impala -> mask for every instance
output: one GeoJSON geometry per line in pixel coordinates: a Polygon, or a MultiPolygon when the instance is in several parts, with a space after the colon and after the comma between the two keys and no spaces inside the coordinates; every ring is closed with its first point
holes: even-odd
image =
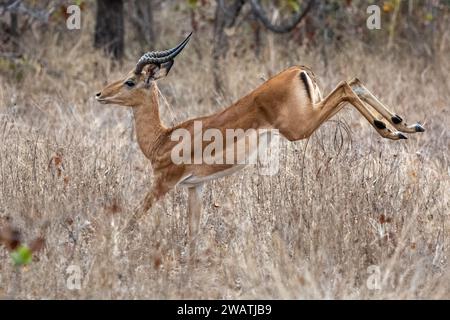
{"type": "MultiPolygon", "coordinates": [[[[307,138],[323,123],[332,117],[347,104],[354,107],[382,137],[393,140],[406,139],[405,133],[423,132],[424,128],[418,123],[409,125],[399,116],[391,111],[383,104],[356,78],[348,82],[341,81],[333,91],[323,98],[312,70],[305,66],[292,66],[265,82],[253,91],[225,109],[211,115],[189,120],[169,128],[160,121],[157,80],[166,77],[174,63],[174,59],[183,49],[190,39],[190,35],[174,48],[164,51],[148,52],[140,58],[135,68],[122,79],[108,85],[100,92],[96,94],[96,98],[100,103],[127,106],[133,109],[138,144],[144,154],[151,162],[154,178],[152,187],[128,223],[129,228],[134,228],[139,218],[149,210],[155,202],[176,186],[188,187],[189,236],[191,243],[197,232],[201,208],[201,187],[204,182],[231,174],[242,168],[242,164],[173,163],[171,155],[173,148],[177,145],[172,136],[179,128],[193,134],[195,122],[201,122],[204,129],[214,129],[223,133],[228,129],[271,129],[276,130],[289,141],[295,141],[307,138]],[[379,115],[374,114],[374,109],[379,115]]],[[[191,154],[196,153],[192,146],[191,154]]],[[[201,143],[201,147],[205,148],[205,143],[201,143]]]]}

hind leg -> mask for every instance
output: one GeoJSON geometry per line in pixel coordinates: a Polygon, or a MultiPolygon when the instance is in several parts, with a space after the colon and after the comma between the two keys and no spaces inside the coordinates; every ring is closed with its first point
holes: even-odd
{"type": "Polygon", "coordinates": [[[298,129],[299,126],[291,128],[291,129],[283,132],[280,130],[281,133],[290,140],[298,140],[306,137],[311,134],[324,122],[341,110],[346,103],[348,103],[357,109],[360,113],[374,128],[382,137],[394,140],[405,139],[407,137],[400,132],[394,132],[386,127],[385,123],[377,119],[373,113],[355,93],[347,82],[341,82],[328,96],[318,103],[313,105],[312,114],[308,122],[309,127],[307,135],[305,136],[302,128],[298,129]]]}
{"type": "Polygon", "coordinates": [[[193,187],[188,188],[188,233],[189,255],[189,259],[190,263],[195,263],[196,251],[196,241],[198,236],[202,207],[201,197],[202,193],[202,185],[198,185],[193,187]]]}
{"type": "Polygon", "coordinates": [[[359,98],[372,107],[378,112],[397,130],[402,132],[409,133],[423,132],[426,130],[418,123],[412,125],[408,125],[402,118],[390,110],[382,103],[363,85],[359,79],[355,78],[349,82],[349,84],[353,91],[357,94],[359,98]]]}

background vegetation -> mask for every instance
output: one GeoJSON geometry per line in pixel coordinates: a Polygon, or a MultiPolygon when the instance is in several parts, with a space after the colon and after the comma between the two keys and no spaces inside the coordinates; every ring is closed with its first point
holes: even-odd
{"type": "MultiPolygon", "coordinates": [[[[249,1],[224,1],[226,12],[213,1],[112,1],[123,10],[123,40],[115,38],[117,47],[96,41],[99,19],[96,11],[101,1],[74,1],[81,6],[81,30],[66,29],[66,8],[70,1],[3,1],[0,5],[1,48],[0,57],[0,241],[0,298],[346,298],[435,299],[450,298],[449,239],[449,118],[449,1],[373,1],[382,8],[381,30],[366,29],[367,7],[372,1],[318,1],[289,33],[271,32],[254,13],[249,1]],[[385,141],[350,107],[320,128],[310,139],[294,143],[282,142],[279,174],[271,177],[260,175],[258,167],[251,166],[238,174],[209,183],[203,195],[205,211],[202,216],[197,265],[189,269],[186,254],[186,191],[178,188],[150,211],[135,234],[122,233],[125,222],[152,182],[151,168],[136,144],[131,111],[121,107],[98,105],[93,98],[96,91],[131,69],[144,50],[170,48],[192,29],[195,36],[177,60],[168,78],[158,84],[163,94],[161,112],[168,126],[185,119],[219,110],[261,84],[263,80],[296,63],[313,67],[325,94],[340,81],[357,75],[381,100],[410,122],[421,121],[428,131],[402,142],[385,141]],[[81,269],[81,290],[68,289],[69,265],[81,269]],[[367,286],[372,270],[379,270],[379,290],[367,286]],[[236,15],[224,22],[222,16],[234,8],[236,15]]],[[[259,1],[271,24],[283,27],[307,7],[307,2],[283,1],[259,1]]]]}

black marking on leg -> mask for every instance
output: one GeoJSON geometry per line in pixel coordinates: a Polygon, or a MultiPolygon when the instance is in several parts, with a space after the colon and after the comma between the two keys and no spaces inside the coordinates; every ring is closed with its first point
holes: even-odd
{"type": "Polygon", "coordinates": [[[374,120],[374,125],[379,129],[386,129],[386,126],[384,122],[378,120],[374,120]]]}
{"type": "Polygon", "coordinates": [[[425,132],[425,130],[422,125],[421,125],[418,123],[416,123],[415,126],[415,131],[418,132],[425,132]]]}
{"type": "Polygon", "coordinates": [[[391,119],[394,124],[400,124],[403,120],[400,116],[396,115],[394,115],[391,119]]]}
{"type": "Polygon", "coordinates": [[[312,100],[311,92],[311,88],[310,88],[308,80],[308,76],[307,76],[306,72],[302,71],[301,73],[300,71],[300,78],[303,82],[308,95],[309,99],[312,100]]]}

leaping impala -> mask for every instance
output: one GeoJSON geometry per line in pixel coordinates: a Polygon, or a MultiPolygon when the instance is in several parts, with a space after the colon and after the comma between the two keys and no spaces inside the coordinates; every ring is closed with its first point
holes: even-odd
{"type": "MultiPolygon", "coordinates": [[[[174,163],[171,156],[172,150],[178,142],[171,139],[171,135],[178,129],[184,129],[193,134],[195,121],[201,121],[204,129],[217,129],[223,133],[227,129],[275,129],[291,142],[307,138],[323,123],[339,112],[346,103],[356,108],[382,137],[394,140],[406,139],[405,133],[424,132],[424,128],[419,124],[408,125],[403,119],[385,106],[356,78],[348,82],[341,81],[333,91],[323,98],[313,73],[307,66],[292,66],[265,82],[253,91],[225,109],[211,115],[188,120],[173,127],[168,128],[162,124],[159,114],[158,90],[156,81],[166,77],[174,63],[174,59],[183,49],[190,39],[190,35],[175,48],[166,51],[145,53],[139,60],[135,68],[122,79],[108,85],[95,96],[98,101],[105,104],[115,104],[132,107],[136,125],[137,141],[143,153],[150,161],[153,169],[154,179],[152,187],[130,221],[130,226],[134,225],[142,215],[148,211],[154,203],[177,185],[188,187],[189,239],[197,233],[201,208],[200,192],[202,184],[206,181],[231,174],[244,166],[237,164],[174,163]],[[370,107],[380,114],[379,118],[371,111],[370,107]],[[386,122],[396,130],[389,129],[386,122]]],[[[195,151],[192,147],[191,154],[195,151]]]]}

